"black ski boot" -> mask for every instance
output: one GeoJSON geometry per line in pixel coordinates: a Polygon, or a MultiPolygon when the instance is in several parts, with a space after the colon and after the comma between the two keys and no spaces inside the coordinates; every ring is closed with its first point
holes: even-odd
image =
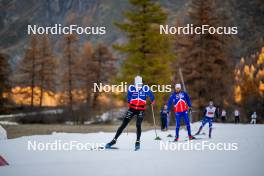
{"type": "Polygon", "coordinates": [[[105,147],[106,149],[110,149],[115,143],[116,145],[116,139],[113,139],[111,142],[107,143],[105,147]]]}
{"type": "Polygon", "coordinates": [[[135,143],[135,151],[139,150],[140,148],[140,141],[137,140],[135,143]]]}

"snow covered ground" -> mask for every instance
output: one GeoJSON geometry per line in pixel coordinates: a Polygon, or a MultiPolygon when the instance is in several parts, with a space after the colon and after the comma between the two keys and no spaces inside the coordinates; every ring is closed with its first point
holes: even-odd
{"type": "MultiPolygon", "coordinates": [[[[160,150],[160,141],[153,140],[155,136],[153,131],[147,131],[142,134],[141,145],[141,150],[134,152],[135,133],[124,134],[120,137],[116,146],[120,149],[101,151],[96,150],[88,151],[80,151],[76,150],[68,151],[28,151],[28,141],[34,141],[46,143],[60,140],[62,144],[71,141],[78,141],[82,143],[96,143],[107,142],[112,139],[114,133],[98,133],[82,134],[54,133],[50,135],[27,136],[14,139],[4,140],[0,140],[0,154],[9,162],[9,166],[0,167],[0,175],[3,176],[56,176],[60,175],[65,176],[83,175],[88,176],[107,175],[111,176],[136,175],[166,176],[171,175],[177,175],[184,176],[188,175],[201,176],[209,175],[220,176],[224,175],[241,176],[249,176],[247,175],[262,176],[264,173],[263,167],[264,159],[264,125],[252,125],[214,124],[213,139],[208,139],[207,135],[202,135],[198,137],[203,139],[193,141],[192,144],[202,143],[204,141],[216,144],[220,143],[231,144],[237,143],[237,150],[221,151],[217,150],[211,151],[209,149],[185,151],[183,150],[160,150]]],[[[162,132],[158,131],[158,134],[164,143],[173,139],[166,136],[170,133],[174,135],[174,130],[167,132],[162,132]]],[[[180,133],[181,144],[189,143],[186,140],[186,132],[183,128],[180,133]]],[[[193,133],[197,131],[199,124],[195,122],[192,126],[193,133]]],[[[208,127],[203,130],[208,134],[208,127]]],[[[175,143],[168,143],[168,145],[175,145],[175,143]]]]}

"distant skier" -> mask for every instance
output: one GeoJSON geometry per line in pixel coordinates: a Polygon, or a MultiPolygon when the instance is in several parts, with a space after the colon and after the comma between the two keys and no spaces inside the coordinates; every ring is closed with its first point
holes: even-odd
{"type": "Polygon", "coordinates": [[[235,109],[234,113],[235,119],[235,123],[239,123],[240,121],[240,114],[239,110],[235,109]]]}
{"type": "Polygon", "coordinates": [[[188,110],[191,110],[192,105],[191,104],[189,97],[186,92],[182,91],[181,88],[181,84],[176,84],[175,87],[175,92],[172,93],[170,97],[167,105],[168,109],[168,114],[170,110],[172,104],[174,105],[174,109],[176,122],[176,128],[175,142],[179,140],[179,132],[181,119],[183,116],[183,118],[185,122],[188,133],[188,136],[190,140],[194,139],[194,138],[191,134],[191,130],[190,123],[188,115],[188,110]]]}
{"type": "Polygon", "coordinates": [[[218,104],[216,107],[216,114],[217,120],[220,116],[220,108],[218,104]]]}
{"type": "Polygon", "coordinates": [[[161,130],[163,131],[167,131],[168,130],[167,125],[168,112],[167,111],[167,105],[164,105],[162,109],[160,111],[161,125],[161,130]]]}
{"type": "Polygon", "coordinates": [[[207,122],[209,125],[209,138],[211,138],[212,130],[212,125],[214,117],[218,117],[217,110],[216,112],[216,108],[213,104],[213,102],[211,99],[209,102],[209,106],[206,107],[204,111],[204,115],[201,126],[200,127],[198,131],[195,135],[199,135],[202,129],[206,124],[207,122]]]}
{"type": "Polygon", "coordinates": [[[257,115],[255,111],[251,116],[251,122],[249,123],[253,124],[256,124],[257,115]]]}
{"type": "Polygon", "coordinates": [[[226,121],[227,116],[226,118],[227,113],[225,109],[222,109],[221,115],[221,119],[222,123],[225,123],[226,121]]]}
{"type": "Polygon", "coordinates": [[[141,124],[143,120],[144,112],[146,108],[146,101],[147,97],[150,97],[151,103],[154,104],[154,96],[150,89],[147,85],[143,85],[142,78],[143,77],[137,76],[135,78],[135,85],[133,85],[129,86],[127,97],[127,100],[129,108],[124,117],[121,125],[118,129],[112,141],[106,144],[105,148],[111,148],[111,146],[115,144],[118,138],[126,127],[134,115],[138,116],[137,117],[136,122],[137,134],[137,138],[135,144],[135,150],[138,150],[140,147],[141,128],[141,124]]]}

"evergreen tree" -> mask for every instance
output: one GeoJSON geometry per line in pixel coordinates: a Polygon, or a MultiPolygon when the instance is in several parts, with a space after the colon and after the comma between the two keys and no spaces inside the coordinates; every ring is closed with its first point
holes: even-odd
{"type": "Polygon", "coordinates": [[[125,33],[127,38],[127,43],[123,44],[118,44],[114,45],[114,48],[123,53],[125,53],[126,58],[122,64],[121,72],[118,81],[126,81],[132,83],[134,78],[137,74],[142,76],[145,83],[150,85],[155,84],[166,84],[170,83],[171,79],[172,73],[170,66],[171,61],[174,60],[171,49],[171,42],[170,37],[159,33],[159,26],[167,22],[167,15],[162,9],[160,5],[150,0],[129,0],[131,5],[131,9],[124,12],[125,22],[121,23],[115,23],[117,27],[125,33]]]}
{"type": "MultiPolygon", "coordinates": [[[[178,67],[182,68],[186,86],[194,105],[194,107],[200,109],[207,104],[208,100],[212,98],[217,105],[227,105],[231,103],[232,92],[230,88],[232,84],[232,62],[230,56],[230,52],[229,45],[232,41],[230,37],[225,35],[211,34],[207,32],[206,34],[196,35],[198,34],[179,36],[176,37],[176,46],[179,57],[178,67]]],[[[214,0],[192,0],[190,4],[188,12],[189,22],[195,26],[193,27],[199,27],[206,24],[215,27],[224,26],[219,14],[214,0]]]]}
{"type": "MultiPolygon", "coordinates": [[[[256,0],[252,1],[244,0],[227,0],[230,2],[230,6],[234,12],[233,13],[234,17],[236,20],[234,24],[238,25],[239,31],[238,36],[240,39],[239,47],[237,51],[239,51],[240,56],[239,54],[238,60],[241,56],[248,56],[258,51],[260,47],[264,45],[264,31],[263,33],[264,25],[263,21],[264,13],[264,4],[262,0],[256,0]]],[[[228,8],[230,7],[225,7],[228,8]]]]}

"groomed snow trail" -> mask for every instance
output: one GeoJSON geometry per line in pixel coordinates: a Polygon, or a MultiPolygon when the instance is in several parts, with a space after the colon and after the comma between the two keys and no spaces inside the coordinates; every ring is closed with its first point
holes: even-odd
{"type": "MultiPolygon", "coordinates": [[[[219,176],[227,175],[238,176],[246,176],[250,175],[259,176],[263,176],[264,150],[264,125],[256,125],[214,124],[213,135],[213,139],[208,139],[207,135],[198,137],[203,139],[193,141],[192,143],[202,143],[204,140],[214,144],[221,143],[237,143],[238,150],[234,151],[205,150],[201,151],[193,150],[189,151],[179,150],[160,150],[160,141],[154,141],[155,135],[153,130],[142,133],[141,144],[141,149],[138,151],[134,151],[134,144],[136,137],[135,133],[123,133],[115,146],[119,148],[118,150],[94,151],[79,151],[75,150],[67,151],[28,151],[28,141],[33,141],[46,143],[60,140],[63,143],[71,141],[77,141],[83,143],[100,143],[110,141],[115,133],[95,133],[83,134],[55,133],[51,135],[45,135],[27,136],[14,139],[4,140],[0,140],[0,154],[9,162],[9,166],[0,167],[0,175],[3,176],[98,176],[133,176],[137,175],[148,176],[178,175],[181,176],[185,175],[202,176],[210,175],[219,176]]],[[[174,130],[163,132],[158,131],[158,134],[164,143],[173,139],[166,136],[170,133],[174,136],[174,130]]],[[[180,132],[180,143],[187,143],[186,138],[186,132],[183,128],[180,132]]],[[[195,133],[199,126],[199,122],[192,124],[192,132],[195,133]]],[[[203,130],[208,135],[208,127],[203,130]]],[[[170,143],[169,145],[175,145],[170,143]]]]}

